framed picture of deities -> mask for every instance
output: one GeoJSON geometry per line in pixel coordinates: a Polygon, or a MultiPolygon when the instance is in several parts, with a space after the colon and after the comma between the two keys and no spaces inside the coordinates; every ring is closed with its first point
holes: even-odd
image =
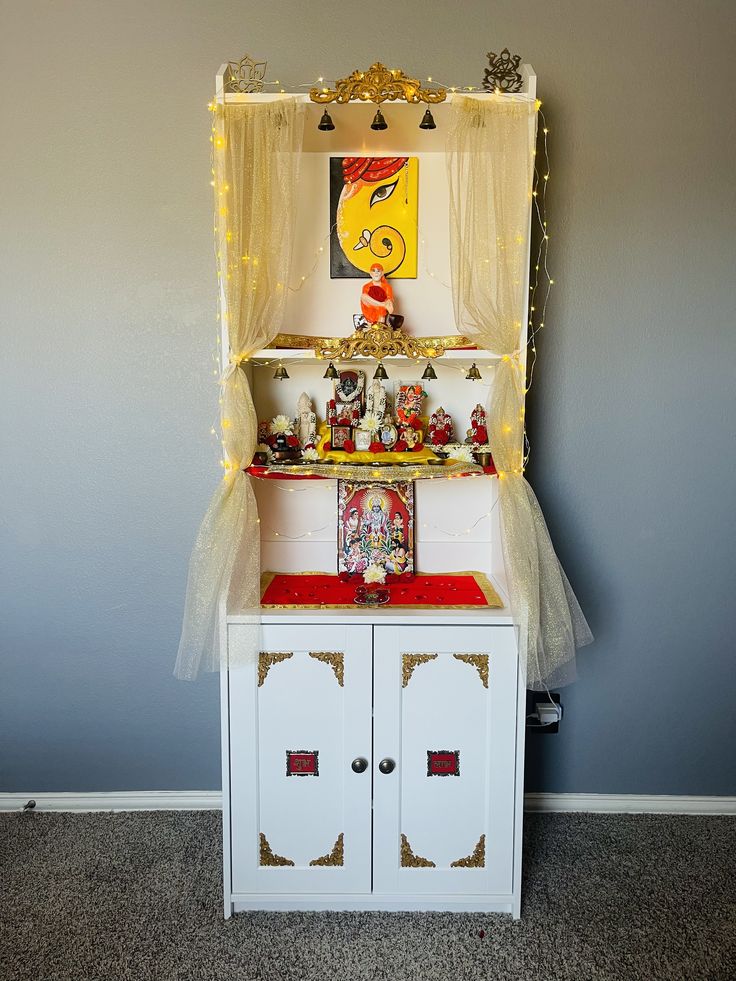
{"type": "Polygon", "coordinates": [[[353,427],[349,425],[333,425],[331,428],[331,446],[333,450],[339,450],[343,449],[346,441],[352,441],[353,427]]]}
{"type": "Polygon", "coordinates": [[[374,482],[369,483],[338,480],[338,573],[341,579],[361,578],[368,566],[377,565],[385,569],[387,582],[408,581],[414,577],[414,505],[413,482],[400,482],[389,484],[374,482]]]}
{"type": "Polygon", "coordinates": [[[354,432],[355,451],[364,452],[369,450],[374,438],[373,433],[367,430],[358,428],[354,432]]]}

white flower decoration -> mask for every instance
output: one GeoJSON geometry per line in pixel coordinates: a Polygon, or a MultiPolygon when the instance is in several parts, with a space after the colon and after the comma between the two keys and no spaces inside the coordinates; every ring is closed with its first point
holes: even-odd
{"type": "Polygon", "coordinates": [[[282,433],[286,434],[291,432],[293,423],[291,419],[282,414],[278,414],[271,422],[269,427],[272,434],[282,433]]]}
{"type": "Polygon", "coordinates": [[[371,432],[376,432],[380,429],[381,421],[380,417],[374,412],[366,412],[359,424],[359,429],[371,432]]]}
{"type": "Polygon", "coordinates": [[[312,447],[302,451],[302,460],[309,462],[314,462],[319,460],[320,458],[319,454],[316,449],[312,447]]]}
{"type": "Polygon", "coordinates": [[[463,444],[452,449],[450,453],[451,458],[461,462],[466,462],[470,463],[474,462],[473,449],[469,446],[463,444]]]}
{"type": "Polygon", "coordinates": [[[384,584],[386,577],[386,569],[376,564],[370,564],[363,574],[363,579],[366,584],[377,583],[384,584]]]}

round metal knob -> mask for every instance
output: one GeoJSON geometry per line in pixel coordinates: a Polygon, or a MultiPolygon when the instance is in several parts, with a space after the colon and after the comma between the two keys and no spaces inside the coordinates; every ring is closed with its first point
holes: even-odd
{"type": "Polygon", "coordinates": [[[368,765],[368,761],[364,758],[357,758],[353,760],[351,766],[352,770],[356,773],[363,773],[367,769],[368,765]]]}
{"type": "Polygon", "coordinates": [[[386,774],[390,774],[395,768],[395,761],[389,758],[385,758],[379,762],[379,769],[381,773],[386,774]]]}

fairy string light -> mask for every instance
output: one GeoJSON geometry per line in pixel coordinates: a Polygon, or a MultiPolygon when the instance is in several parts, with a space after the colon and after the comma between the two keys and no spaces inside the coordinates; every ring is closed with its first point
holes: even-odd
{"type": "Polygon", "coordinates": [[[552,287],[555,282],[548,269],[549,236],[546,206],[547,189],[550,178],[550,164],[548,142],[549,128],[544,114],[540,106],[539,113],[542,123],[543,170],[541,174],[535,157],[533,200],[533,212],[538,228],[539,239],[530,290],[528,325],[529,329],[528,342],[532,355],[528,369],[527,393],[531,387],[537,355],[536,336],[544,326],[547,306],[552,287]],[[538,297],[541,292],[541,305],[538,297]]]}

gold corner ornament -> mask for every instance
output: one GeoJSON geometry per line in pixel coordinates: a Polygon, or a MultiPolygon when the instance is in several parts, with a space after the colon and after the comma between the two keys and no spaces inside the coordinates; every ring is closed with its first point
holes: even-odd
{"type": "Polygon", "coordinates": [[[309,656],[314,659],[328,665],[333,671],[339,687],[344,687],[344,654],[337,652],[309,652],[309,656]]]}
{"type": "Polygon", "coordinates": [[[433,653],[404,653],[402,656],[402,687],[406,688],[411,678],[416,667],[423,663],[426,663],[437,658],[439,654],[433,653]]]}
{"type": "Polygon", "coordinates": [[[451,863],[450,868],[485,868],[485,833],[480,838],[471,854],[465,857],[451,863]]]}
{"type": "Polygon", "coordinates": [[[430,860],[415,854],[412,849],[406,835],[402,833],[401,838],[400,854],[401,858],[401,868],[436,868],[435,863],[430,860]]]}
{"type": "Polygon", "coordinates": [[[457,660],[466,663],[476,668],[484,688],[488,689],[489,677],[489,656],[486,654],[474,654],[456,653],[452,656],[457,660]]]}
{"type": "Polygon", "coordinates": [[[292,867],[295,865],[294,861],[274,853],[265,835],[261,832],[259,836],[260,840],[259,853],[261,866],[270,867],[292,867]]]}
{"type": "Polygon", "coordinates": [[[263,91],[267,62],[257,62],[247,54],[238,62],[229,62],[224,79],[224,92],[229,93],[259,93],[263,91]]]}
{"type": "Polygon", "coordinates": [[[310,861],[309,864],[312,867],[343,867],[344,863],[344,834],[340,833],[331,851],[325,855],[310,861]]]}
{"type": "Polygon", "coordinates": [[[446,101],[447,95],[445,88],[424,88],[418,79],[408,78],[401,69],[388,69],[381,62],[376,62],[366,71],[355,70],[346,78],[338,79],[335,83],[335,89],[314,87],[309,94],[311,102],[322,104],[333,103],[344,104],[354,100],[379,104],[388,101],[404,101],[411,104],[426,103],[436,104],[446,101]]]}
{"type": "Polygon", "coordinates": [[[258,687],[262,687],[267,677],[270,668],[275,664],[293,657],[293,652],[260,652],[258,662],[258,687]]]}

